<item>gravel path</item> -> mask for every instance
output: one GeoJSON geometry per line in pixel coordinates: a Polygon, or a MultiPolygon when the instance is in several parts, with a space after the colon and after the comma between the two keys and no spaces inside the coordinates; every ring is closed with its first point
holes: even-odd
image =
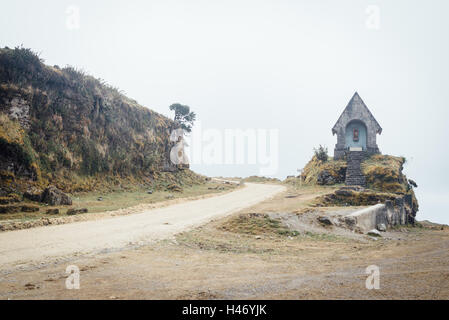
{"type": "Polygon", "coordinates": [[[0,267],[10,264],[17,264],[42,261],[52,257],[58,257],[97,252],[122,248],[132,245],[138,245],[161,239],[167,238],[177,233],[219,217],[225,216],[260,202],[286,190],[285,186],[262,184],[255,184],[247,183],[245,187],[236,191],[215,197],[192,201],[130,215],[101,220],[77,222],[75,223],[0,233],[0,267]]]}

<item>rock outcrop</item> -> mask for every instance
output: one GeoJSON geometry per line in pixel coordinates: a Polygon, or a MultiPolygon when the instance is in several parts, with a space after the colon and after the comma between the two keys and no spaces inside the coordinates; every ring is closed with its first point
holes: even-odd
{"type": "Polygon", "coordinates": [[[60,190],[53,186],[49,186],[51,187],[46,188],[42,194],[41,197],[41,202],[54,206],[57,205],[72,205],[72,202],[71,198],[60,190]]]}
{"type": "MultiPolygon", "coordinates": [[[[69,193],[104,189],[109,190],[120,184],[155,183],[163,177],[160,173],[166,172],[181,176],[179,168],[170,161],[170,152],[174,144],[170,139],[171,130],[176,126],[173,120],[140,105],[103,81],[95,78],[71,67],[47,66],[32,50],[21,48],[2,48],[0,55],[0,197],[16,193],[22,195],[31,187],[43,189],[49,185],[54,185],[63,191],[69,193]]],[[[26,197],[37,202],[37,196],[31,193],[26,197]]],[[[197,182],[202,179],[198,175],[197,182]]]]}
{"type": "MultiPolygon", "coordinates": [[[[408,179],[403,173],[403,166],[406,158],[379,154],[371,155],[358,151],[348,152],[347,159],[320,161],[314,156],[305,167],[300,177],[290,177],[285,180],[286,184],[298,185],[300,179],[302,184],[309,185],[332,185],[345,183],[348,185],[333,192],[317,198],[315,206],[367,206],[381,203],[389,206],[390,200],[398,212],[390,217],[394,220],[400,218],[406,221],[400,223],[414,223],[419,207],[414,190],[418,186],[415,181],[408,179]]],[[[393,221],[393,225],[397,222],[393,221]]]]}

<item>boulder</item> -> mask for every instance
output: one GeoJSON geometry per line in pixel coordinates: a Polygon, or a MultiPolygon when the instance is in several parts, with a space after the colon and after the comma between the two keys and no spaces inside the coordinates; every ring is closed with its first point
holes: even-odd
{"type": "Polygon", "coordinates": [[[326,216],[320,216],[319,218],[318,216],[318,221],[323,225],[328,226],[333,224],[330,218],[326,216]]]}
{"type": "Polygon", "coordinates": [[[50,205],[72,205],[72,201],[71,198],[60,190],[53,186],[48,186],[50,187],[46,188],[42,194],[41,202],[46,203],[50,205]]]}
{"type": "Polygon", "coordinates": [[[83,214],[88,212],[88,209],[84,208],[80,209],[70,209],[67,211],[67,215],[72,215],[83,214]]]}
{"type": "Polygon", "coordinates": [[[381,233],[378,230],[374,229],[369,231],[368,230],[367,235],[374,237],[381,237],[381,233]]]}
{"type": "Polygon", "coordinates": [[[29,200],[36,202],[41,202],[42,196],[42,190],[37,188],[30,188],[32,189],[28,189],[24,194],[23,197],[29,200]]]}
{"type": "Polygon", "coordinates": [[[59,209],[47,209],[45,213],[46,214],[51,215],[55,215],[59,214],[59,209]]]}
{"type": "Polygon", "coordinates": [[[320,185],[332,185],[336,183],[336,182],[333,176],[326,170],[324,170],[320,172],[317,177],[317,184],[320,185]]]}
{"type": "Polygon", "coordinates": [[[376,228],[378,231],[385,232],[387,231],[386,225],[383,223],[381,223],[377,225],[376,228]]]}

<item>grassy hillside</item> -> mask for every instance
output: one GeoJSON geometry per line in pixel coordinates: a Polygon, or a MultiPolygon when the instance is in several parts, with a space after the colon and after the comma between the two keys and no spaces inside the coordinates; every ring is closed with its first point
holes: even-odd
{"type": "MultiPolygon", "coordinates": [[[[67,192],[84,191],[138,182],[158,183],[158,179],[167,177],[160,172],[167,171],[180,179],[186,173],[181,173],[169,161],[170,142],[169,135],[174,125],[173,121],[155,112],[143,107],[103,81],[70,67],[46,66],[38,56],[29,49],[19,48],[13,49],[5,48],[0,51],[0,196],[23,192],[31,186],[42,187],[52,184],[67,192]]],[[[195,181],[203,179],[199,177],[195,181]]]]}
{"type": "MultiPolygon", "coordinates": [[[[364,205],[387,199],[394,198],[398,195],[404,195],[408,194],[412,195],[414,207],[418,210],[418,203],[413,189],[407,178],[403,173],[403,166],[406,160],[405,158],[379,154],[371,156],[362,162],[361,167],[363,174],[365,175],[367,186],[372,192],[367,192],[361,193],[353,192],[355,201],[353,205],[364,205]]],[[[327,161],[318,160],[315,155],[306,165],[300,177],[290,177],[284,181],[284,183],[294,185],[296,185],[300,179],[302,184],[309,185],[333,185],[344,184],[346,172],[347,164],[345,160],[334,160],[331,158],[327,161]]],[[[348,199],[344,198],[344,202],[348,202],[348,199]]]]}

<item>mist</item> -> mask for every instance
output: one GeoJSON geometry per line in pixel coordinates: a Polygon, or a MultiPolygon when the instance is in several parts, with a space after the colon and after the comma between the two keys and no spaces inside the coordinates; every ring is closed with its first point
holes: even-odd
{"type": "MultiPolygon", "coordinates": [[[[336,140],[331,129],[354,93],[358,92],[384,130],[378,138],[378,145],[382,153],[406,157],[405,174],[419,184],[416,192],[421,207],[416,218],[449,224],[449,216],[446,212],[449,197],[448,148],[449,131],[447,127],[449,88],[449,21],[446,16],[449,9],[447,1],[278,1],[210,1],[38,1],[11,1],[2,3],[0,15],[0,46],[14,47],[22,45],[38,52],[48,65],[72,65],[108,82],[144,106],[170,117],[169,105],[176,102],[188,105],[197,113],[202,130],[278,130],[278,169],[271,175],[282,179],[289,175],[297,175],[313,155],[313,148],[321,144],[327,146],[331,156],[336,140]]],[[[247,176],[259,174],[259,164],[218,164],[194,163],[191,168],[197,172],[212,176],[247,176]]]]}

